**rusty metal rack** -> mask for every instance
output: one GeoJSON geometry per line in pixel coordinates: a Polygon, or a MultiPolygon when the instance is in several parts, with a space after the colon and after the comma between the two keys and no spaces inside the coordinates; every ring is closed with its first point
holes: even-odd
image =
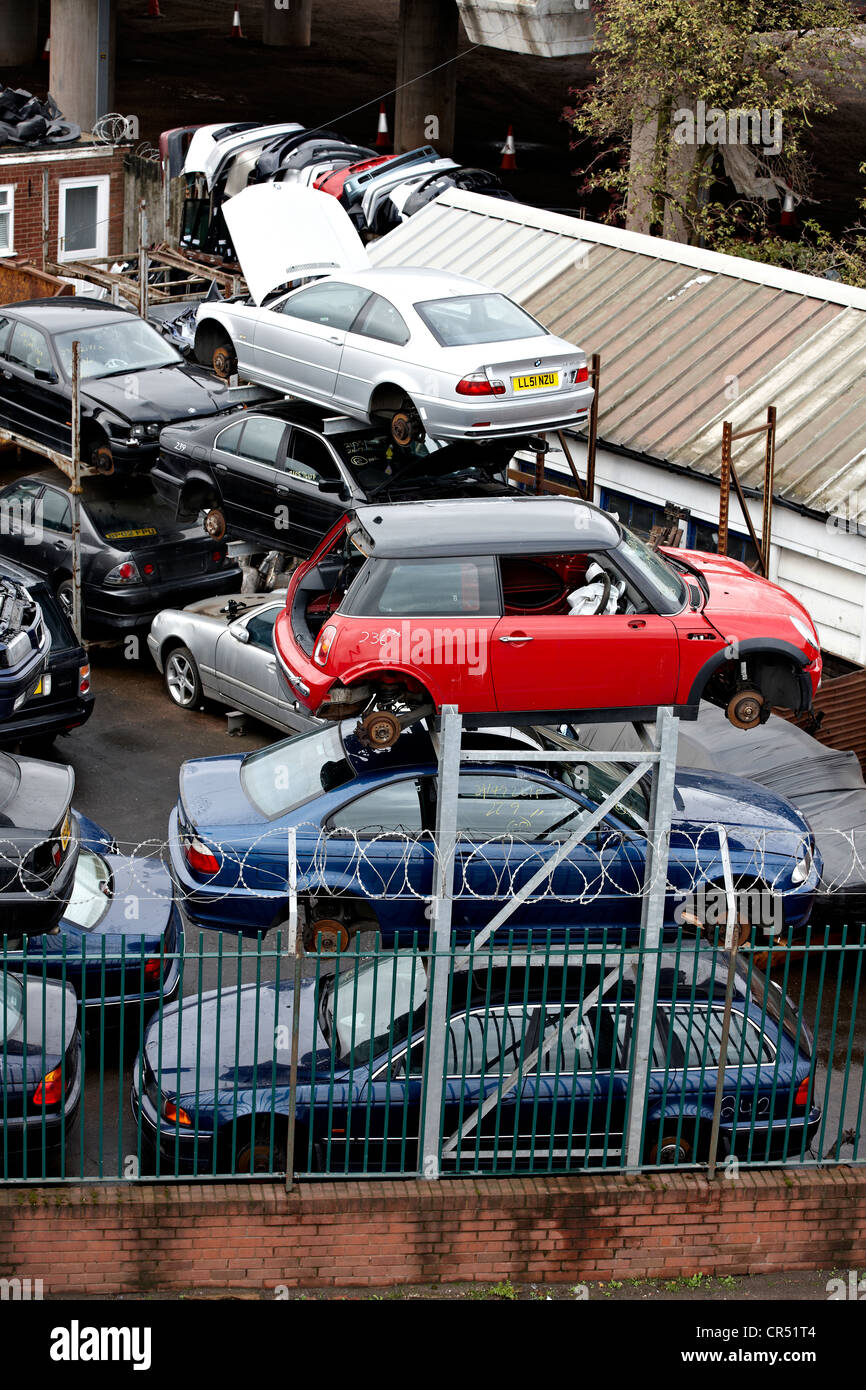
{"type": "MultiPolygon", "coordinates": [[[[194,259],[162,244],[146,251],[148,290],[147,299],[152,304],[184,303],[202,297],[214,281],[225,295],[232,296],[246,292],[246,283],[240,273],[233,273],[222,263],[194,259]]],[[[67,261],[62,264],[48,263],[46,268],[51,274],[79,279],[106,290],[114,302],[126,301],[137,310],[141,299],[138,257],[130,256],[128,267],[122,270],[111,270],[102,264],[86,261],[67,261]]]]}
{"type": "Polygon", "coordinates": [[[719,522],[717,550],[720,555],[727,555],[731,482],[734,485],[751,540],[756,552],[762,577],[769,576],[775,458],[777,408],[771,405],[767,410],[767,421],[763,425],[734,433],[730,420],[723,423],[720,487],[719,522]],[[756,533],[747,507],[744,492],[732,459],[732,441],[764,433],[765,439],[762,529],[760,540],[756,533]]]}

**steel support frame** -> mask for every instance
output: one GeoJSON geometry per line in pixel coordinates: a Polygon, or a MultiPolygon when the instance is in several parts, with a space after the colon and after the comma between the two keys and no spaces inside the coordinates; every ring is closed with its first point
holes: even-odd
{"type": "MultiPolygon", "coordinates": [[[[679,719],[666,707],[657,712],[655,743],[649,748],[632,752],[520,750],[520,762],[572,762],[636,764],[618,786],[473,939],[477,952],[529,896],[652,765],[656,767],[650,804],[641,924],[641,945],[645,951],[636,1001],[626,1153],[627,1169],[639,1169],[646,1114],[654,1008],[664,913],[676,765],[679,719]],[[640,1106],[633,1104],[636,1096],[643,1098],[640,1106]]],[[[451,961],[453,891],[460,761],[514,762],[514,750],[461,750],[462,718],[454,706],[444,706],[440,728],[435,867],[431,909],[430,957],[432,978],[427,1005],[424,1070],[425,1082],[420,1175],[427,1180],[439,1179],[441,1156],[454,1150],[462,1139],[536,1064],[539,1053],[548,1043],[548,1038],[468,1116],[457,1133],[444,1139],[441,1130],[449,986],[452,972],[468,964],[468,957],[451,961]]],[[[627,953],[597,989],[603,992],[635,953],[627,953]]],[[[593,1002],[597,990],[569,1015],[569,1023],[593,1002]]]]}

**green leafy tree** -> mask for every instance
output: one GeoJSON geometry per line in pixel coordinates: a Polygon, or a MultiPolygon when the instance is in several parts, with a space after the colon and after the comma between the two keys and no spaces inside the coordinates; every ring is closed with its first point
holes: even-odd
{"type": "Polygon", "coordinates": [[[577,105],[568,112],[578,138],[602,147],[586,171],[588,186],[609,193],[614,214],[625,209],[627,226],[711,245],[766,236],[766,192],[773,188],[805,197],[809,185],[808,130],[815,116],[835,110],[834,94],[843,86],[861,85],[864,57],[853,41],[858,28],[849,0],[598,0],[594,82],[588,91],[575,93],[577,105]],[[727,165],[732,178],[740,180],[741,194],[733,199],[724,178],[727,165]]]}

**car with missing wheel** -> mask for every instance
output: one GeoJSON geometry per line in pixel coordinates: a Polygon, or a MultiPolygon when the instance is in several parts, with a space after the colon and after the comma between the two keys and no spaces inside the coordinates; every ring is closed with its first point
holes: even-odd
{"type": "Polygon", "coordinates": [[[335,199],[314,190],[273,183],[250,186],[223,206],[250,292],[250,298],[203,302],[197,314],[195,357],[225,379],[234,375],[389,428],[395,442],[405,447],[425,435],[444,441],[518,436],[585,422],[593,395],[584,351],[554,336],[514,301],[476,281],[443,270],[374,267],[347,214],[335,199]]]}
{"type": "Polygon", "coordinates": [[[454,703],[464,713],[530,713],[534,721],[558,724],[567,710],[586,720],[616,710],[620,719],[653,720],[659,706],[670,706],[682,718],[695,719],[702,698],[724,708],[732,723],[746,729],[765,721],[774,705],[798,713],[809,709],[823,670],[819,640],[808,612],[792,595],[728,557],[644,544],[613,516],[584,501],[513,493],[508,497],[365,505],[337,523],[310,559],[294,570],[273,638],[286,695],[323,720],[360,714],[367,737],[376,744],[392,743],[406,723],[454,703]]]}
{"type": "Polygon", "coordinates": [[[233,404],[225,385],[185,360],[161,335],[132,311],[103,301],[75,296],[26,301],[0,306],[0,426],[69,456],[71,452],[72,341],[80,342],[81,451],[84,461],[102,473],[146,471],[157,456],[159,430],[171,421],[213,414],[233,404]]]}
{"type": "MultiPolygon", "coordinates": [[[[240,588],[241,572],[228,555],[225,542],[208,537],[197,525],[177,523],[172,511],[158,500],[148,477],[129,478],[121,491],[112,478],[86,478],[80,500],[83,622],[86,633],[125,633],[148,627],[158,612],[166,606],[240,588]]],[[[20,479],[0,490],[0,508],[7,522],[0,544],[3,557],[24,565],[45,578],[68,615],[73,606],[71,501],[66,480],[53,470],[20,479]]]]}
{"type": "Polygon", "coordinates": [[[289,405],[257,406],[205,422],[174,425],[161,433],[159,459],[149,474],[158,494],[181,520],[193,520],[202,513],[206,532],[215,538],[229,536],[308,557],[337,519],[355,506],[379,498],[383,501],[413,498],[508,495],[507,470],[516,450],[527,441],[455,442],[441,446],[428,439],[401,450],[385,427],[366,426],[351,417],[335,415],[298,401],[289,405]]]}
{"type": "MultiPolygon", "coordinates": [[[[164,1173],[285,1172],[290,1098],[288,1050],[275,1053],[275,1037],[291,1037],[296,1013],[299,1041],[293,1170],[298,1173],[411,1172],[419,1169],[425,1074],[426,971],[412,955],[358,961],[356,969],[303,981],[298,991],[290,981],[215,991],[173,1003],[149,1027],[132,1073],[131,1102],[135,1122],[164,1173]]],[[[621,979],[609,984],[590,968],[536,972],[481,963],[453,972],[444,1048],[443,1171],[453,1173],[573,1170],[624,1161],[637,993],[636,966],[626,962],[621,979]],[[476,1128],[460,1134],[465,1122],[486,1101],[492,1102],[476,1128]],[[519,1086],[499,1088],[526,1063],[527,1074],[519,1086]]],[[[728,1034],[723,1033],[727,956],[700,949],[661,957],[654,1014],[642,1163],[649,1167],[707,1162],[718,1075],[724,1058],[719,1152],[766,1161],[803,1160],[821,1122],[812,1038],[792,1001],[741,957],[736,961],[728,1034]]]]}
{"type": "MultiPolygon", "coordinates": [[[[433,741],[420,723],[402,734],[394,749],[372,749],[358,737],[352,720],[340,726],[325,726],[249,754],[186,760],[180,770],[178,801],[169,823],[170,868],[190,922],[201,928],[256,936],[289,918],[289,834],[295,832],[300,921],[306,943],[348,946],[359,931],[377,931],[387,947],[428,938],[439,773],[433,741]]],[[[615,791],[621,778],[615,766],[582,762],[580,748],[550,731],[536,730],[530,752],[574,749],[574,763],[520,763],[529,739],[465,731],[457,810],[457,849],[452,911],[454,936],[469,941],[615,791]],[[472,748],[501,747],[509,760],[492,766],[471,760],[472,748]]],[[[778,934],[794,932],[808,921],[823,866],[807,821],[789,802],[751,781],[682,768],[676,776],[666,926],[675,934],[699,888],[725,882],[719,826],[725,826],[732,872],[741,888],[766,896],[778,934]]],[[[521,944],[548,933],[610,944],[639,937],[650,807],[651,776],[614,800],[609,811],[515,910],[503,931],[521,944]]]]}
{"type": "Polygon", "coordinates": [[[167,694],[173,703],[186,710],[200,709],[205,700],[247,713],[288,734],[315,727],[317,721],[286,703],[277,672],[276,658],[273,646],[273,626],[285,603],[285,590],[261,594],[226,594],[195,602],[182,609],[171,608],[161,611],[154,619],[147,639],[150,653],[165,682],[167,694]]]}

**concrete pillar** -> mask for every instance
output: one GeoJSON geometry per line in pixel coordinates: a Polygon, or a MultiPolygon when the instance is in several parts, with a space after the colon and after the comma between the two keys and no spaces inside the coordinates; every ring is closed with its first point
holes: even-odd
{"type": "Polygon", "coordinates": [[[263,43],[270,46],[307,47],[311,45],[311,29],[313,0],[264,0],[263,19],[263,43]]]}
{"type": "Polygon", "coordinates": [[[5,0],[0,9],[0,67],[22,66],[31,63],[37,56],[38,28],[38,5],[32,0],[5,0]]]}
{"type": "Polygon", "coordinates": [[[112,110],[114,99],[114,79],[116,0],[51,0],[51,41],[50,90],[65,117],[81,126],[83,132],[90,132],[96,118],[112,110]]]}
{"type": "Polygon", "coordinates": [[[452,61],[458,52],[459,12],[453,0],[400,0],[394,143],[395,152],[399,153],[431,142],[443,155],[452,153],[455,130],[456,100],[456,64],[452,61]]]}
{"type": "Polygon", "coordinates": [[[649,235],[654,218],[652,186],[659,134],[658,115],[641,115],[634,117],[630,149],[629,178],[626,211],[626,229],[649,235]]]}

